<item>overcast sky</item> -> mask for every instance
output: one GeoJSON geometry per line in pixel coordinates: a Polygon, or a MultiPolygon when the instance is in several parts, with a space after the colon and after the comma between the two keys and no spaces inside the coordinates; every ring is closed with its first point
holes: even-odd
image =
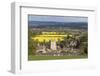
{"type": "Polygon", "coordinates": [[[64,16],[66,17],[60,16],[42,16],[36,15],[38,16],[34,15],[29,15],[28,17],[28,21],[47,21],[60,22],[88,22],[88,18],[87,17],[83,17],[71,16],[64,16]]]}

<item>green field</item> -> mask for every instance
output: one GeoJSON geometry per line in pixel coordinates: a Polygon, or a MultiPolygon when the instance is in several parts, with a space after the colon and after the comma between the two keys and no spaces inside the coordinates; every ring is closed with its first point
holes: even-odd
{"type": "Polygon", "coordinates": [[[39,56],[29,55],[28,58],[29,61],[36,60],[51,60],[64,59],[81,59],[88,58],[88,56],[39,56]]]}

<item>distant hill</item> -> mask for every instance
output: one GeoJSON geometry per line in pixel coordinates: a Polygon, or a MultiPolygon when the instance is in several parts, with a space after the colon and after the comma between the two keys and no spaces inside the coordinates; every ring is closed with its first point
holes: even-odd
{"type": "Polygon", "coordinates": [[[49,27],[54,28],[64,28],[77,29],[87,29],[88,27],[88,23],[86,22],[54,22],[40,21],[29,21],[28,24],[29,28],[51,28],[49,27]]]}

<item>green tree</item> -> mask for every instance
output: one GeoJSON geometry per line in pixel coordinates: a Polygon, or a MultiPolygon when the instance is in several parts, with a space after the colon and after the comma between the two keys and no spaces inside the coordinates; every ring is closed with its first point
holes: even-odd
{"type": "Polygon", "coordinates": [[[33,38],[36,34],[37,33],[33,33],[30,29],[28,32],[28,55],[34,55],[35,53],[37,42],[32,39],[32,36],[33,38]]]}
{"type": "Polygon", "coordinates": [[[82,54],[88,54],[88,35],[85,31],[85,33],[82,33],[81,37],[80,35],[80,47],[83,51],[84,53],[82,54]]]}

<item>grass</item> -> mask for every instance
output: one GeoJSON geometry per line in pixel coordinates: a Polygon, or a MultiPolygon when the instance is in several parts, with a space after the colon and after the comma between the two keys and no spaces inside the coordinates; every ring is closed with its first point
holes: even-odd
{"type": "Polygon", "coordinates": [[[51,60],[64,59],[81,59],[88,58],[88,56],[39,56],[29,55],[28,58],[29,61],[36,60],[51,60]]]}

